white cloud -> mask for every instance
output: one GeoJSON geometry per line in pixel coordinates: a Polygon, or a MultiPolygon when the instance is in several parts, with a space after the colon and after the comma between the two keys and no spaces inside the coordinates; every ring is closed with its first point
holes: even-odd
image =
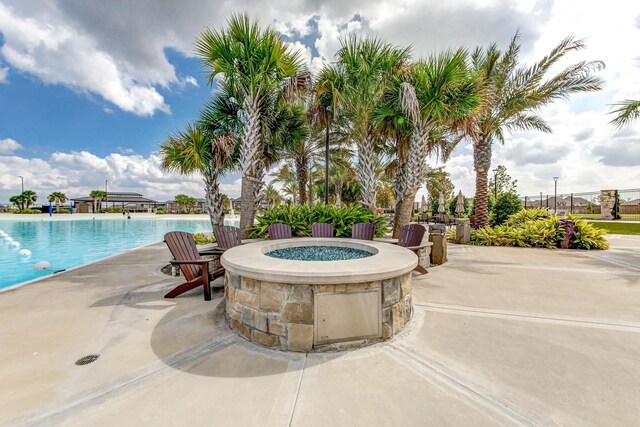
{"type": "MultiPolygon", "coordinates": [[[[0,0],[0,23],[4,44],[0,49],[3,64],[21,72],[32,74],[48,84],[62,84],[84,93],[97,94],[124,111],[145,115],[170,109],[157,89],[198,83],[192,76],[178,77],[165,52],[169,48],[185,55],[192,55],[194,36],[206,26],[220,29],[231,12],[244,10],[292,38],[292,44],[316,70],[325,61],[331,60],[339,45],[339,37],[350,32],[358,34],[376,33],[397,44],[412,44],[415,56],[422,56],[447,47],[486,45],[494,41],[504,48],[518,27],[521,31],[523,47],[522,59],[530,63],[545,54],[564,37],[570,34],[587,38],[588,49],[570,54],[566,64],[580,60],[602,59],[608,67],[599,74],[607,80],[606,90],[596,94],[573,96],[569,102],[559,102],[541,112],[555,130],[551,135],[535,133],[507,136],[505,146],[494,146],[493,165],[505,164],[513,177],[518,179],[522,193],[535,194],[552,188],[552,176],[560,175],[563,188],[574,191],[637,186],[640,172],[631,165],[638,157],[638,124],[625,141],[608,122],[609,105],[625,98],[640,99],[640,45],[619,40],[637,40],[640,35],[640,17],[635,2],[618,2],[615,7],[604,7],[594,0],[581,3],[579,9],[571,2],[556,0],[453,0],[445,2],[412,0],[354,1],[335,0],[294,2],[287,0],[274,0],[267,3],[248,0],[192,1],[180,5],[173,0],[115,0],[108,2],[89,2],[82,0],[0,0]]],[[[473,193],[474,176],[471,152],[468,145],[459,148],[447,165],[455,183],[467,194],[473,193]]],[[[75,152],[70,159],[90,163],[107,171],[127,166],[128,173],[150,178],[149,191],[155,191],[153,167],[141,170],[125,160],[135,158],[124,152],[121,160],[93,158],[75,152]]],[[[0,81],[6,80],[7,68],[0,68],[0,81]]],[[[174,177],[173,186],[186,181],[174,177]]],[[[55,161],[69,161],[61,154],[55,161]]],[[[55,159],[42,160],[47,165],[55,159]]],[[[230,189],[239,183],[229,182],[230,189]]],[[[150,157],[139,161],[151,162],[150,157]]]]}
{"type": "Polygon", "coordinates": [[[7,83],[8,83],[8,74],[9,68],[7,67],[0,67],[0,84],[7,83]]]}
{"type": "Polygon", "coordinates": [[[14,152],[23,148],[21,144],[20,144],[16,141],[10,138],[6,138],[8,139],[4,139],[0,140],[0,155],[5,155],[14,153],[14,152]]]}
{"type": "MultiPolygon", "coordinates": [[[[124,154],[112,153],[103,158],[86,151],[65,153],[60,152],[53,153],[49,158],[27,158],[16,156],[0,156],[0,202],[6,203],[10,196],[19,192],[20,186],[18,175],[24,176],[25,187],[34,190],[40,197],[44,197],[53,191],[63,191],[70,197],[86,196],[93,189],[104,188],[105,179],[109,180],[109,190],[114,191],[132,191],[139,192],[152,199],[162,201],[172,199],[176,194],[183,193],[198,197],[204,197],[204,183],[199,175],[183,176],[166,172],[160,168],[160,161],[156,153],[145,157],[134,154],[124,154]]],[[[235,176],[230,176],[221,183],[221,189],[231,197],[238,197],[240,193],[240,180],[235,176]]]]}

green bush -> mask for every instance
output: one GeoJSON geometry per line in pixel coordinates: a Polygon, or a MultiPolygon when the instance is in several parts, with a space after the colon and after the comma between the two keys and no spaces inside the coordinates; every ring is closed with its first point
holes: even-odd
{"type": "Polygon", "coordinates": [[[167,211],[163,208],[158,208],[155,213],[158,215],[168,214],[167,213],[167,211]]]}
{"type": "Polygon", "coordinates": [[[202,245],[214,243],[216,242],[215,236],[211,233],[195,233],[193,236],[196,244],[198,245],[202,245]]]}
{"type": "Polygon", "coordinates": [[[38,209],[27,208],[22,210],[13,211],[13,213],[18,214],[40,214],[44,213],[40,210],[38,209]]]}
{"type": "Polygon", "coordinates": [[[494,205],[491,211],[490,220],[492,225],[496,226],[504,224],[510,216],[522,210],[522,203],[518,195],[513,193],[503,193],[498,196],[494,205]]]}
{"type": "MultiPolygon", "coordinates": [[[[532,209],[525,211],[521,211],[511,216],[504,225],[481,228],[472,233],[472,242],[477,245],[488,246],[506,246],[552,248],[559,248],[565,236],[565,229],[561,226],[559,216],[549,213],[544,209],[532,209]]],[[[571,244],[574,249],[608,249],[608,244],[603,236],[607,231],[597,229],[586,221],[568,214],[566,218],[574,222],[576,229],[575,237],[571,244]]]]}
{"type": "Polygon", "coordinates": [[[110,207],[108,208],[103,208],[98,211],[101,213],[122,213],[123,209],[120,207],[110,207]]]}
{"type": "Polygon", "coordinates": [[[54,210],[53,214],[57,213],[62,214],[68,214],[70,213],[70,209],[68,208],[59,208],[58,210],[54,210]]]}
{"type": "Polygon", "coordinates": [[[595,227],[584,219],[577,217],[572,214],[567,214],[566,217],[574,222],[576,229],[575,237],[573,243],[578,249],[607,249],[609,245],[604,236],[608,232],[606,230],[595,227]]]}
{"type": "Polygon", "coordinates": [[[360,206],[344,206],[340,208],[330,205],[317,204],[313,209],[306,205],[295,206],[291,204],[279,205],[267,210],[260,211],[256,219],[258,223],[247,230],[250,238],[263,238],[268,237],[267,227],[274,223],[284,223],[292,226],[292,233],[293,237],[311,236],[311,226],[315,223],[325,222],[334,225],[336,237],[350,237],[352,225],[360,222],[373,223],[376,227],[376,236],[382,237],[387,230],[387,221],[383,215],[377,215],[360,206]]]}
{"type": "Polygon", "coordinates": [[[523,209],[509,217],[505,224],[509,226],[516,226],[529,221],[534,221],[540,219],[550,218],[551,215],[547,209],[543,208],[534,208],[532,209],[523,209]]]}

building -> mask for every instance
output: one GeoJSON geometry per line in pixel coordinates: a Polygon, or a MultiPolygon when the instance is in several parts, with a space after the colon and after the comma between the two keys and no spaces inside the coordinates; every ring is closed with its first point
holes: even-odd
{"type": "Polygon", "coordinates": [[[94,205],[94,199],[89,196],[70,199],[74,205],[75,212],[82,213],[95,213],[94,208],[97,204],[97,210],[108,208],[119,208],[131,212],[155,212],[156,209],[162,205],[158,202],[144,197],[141,193],[127,192],[108,192],[105,200],[98,201],[94,205]]]}

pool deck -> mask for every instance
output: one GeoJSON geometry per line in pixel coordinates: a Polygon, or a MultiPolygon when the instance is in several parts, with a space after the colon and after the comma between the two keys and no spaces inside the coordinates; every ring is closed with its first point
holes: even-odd
{"type": "Polygon", "coordinates": [[[449,245],[449,263],[430,269],[430,275],[414,277],[415,314],[406,331],[388,342],[350,352],[315,354],[282,353],[258,348],[233,334],[223,321],[220,291],[207,303],[198,290],[169,301],[161,296],[181,280],[162,275],[159,269],[170,256],[163,244],[152,245],[0,294],[0,425],[230,425],[236,426],[472,425],[638,425],[640,410],[640,236],[609,236],[612,250],[600,252],[478,247],[449,245]],[[73,362],[89,353],[101,355],[93,364],[78,367],[73,362]]]}

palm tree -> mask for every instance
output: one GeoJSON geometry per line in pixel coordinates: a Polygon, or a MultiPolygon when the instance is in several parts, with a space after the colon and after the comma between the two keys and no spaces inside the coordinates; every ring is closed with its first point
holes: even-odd
{"type": "Polygon", "coordinates": [[[24,210],[25,200],[22,193],[21,194],[12,196],[9,199],[10,203],[14,204],[20,210],[24,210]]]}
{"type": "Polygon", "coordinates": [[[471,55],[471,69],[478,79],[478,90],[481,95],[481,105],[465,124],[465,132],[473,144],[474,166],[476,173],[475,213],[478,226],[488,226],[488,175],[491,165],[492,144],[496,141],[504,143],[505,132],[538,130],[544,132],[551,132],[549,125],[538,115],[539,109],[559,99],[565,99],[573,93],[599,91],[603,85],[603,80],[591,74],[602,69],[605,65],[600,61],[582,61],[569,66],[557,73],[549,76],[550,69],[569,52],[584,49],[585,45],[583,41],[568,37],[563,40],[546,56],[532,66],[523,66],[517,61],[520,51],[519,34],[516,33],[506,51],[500,51],[495,43],[486,49],[477,47],[471,55]]]}
{"type": "Polygon", "coordinates": [[[65,203],[68,199],[66,195],[64,193],[60,192],[53,192],[48,196],[47,200],[51,203],[55,203],[56,205],[56,212],[59,212],[60,203],[61,204],[65,203]]]}
{"type": "Polygon", "coordinates": [[[278,190],[274,187],[272,183],[269,183],[264,189],[261,198],[266,201],[268,208],[271,208],[281,203],[282,203],[283,199],[278,190]]]}
{"type": "Polygon", "coordinates": [[[336,55],[337,62],[326,71],[330,79],[333,103],[338,111],[346,116],[350,123],[350,140],[358,147],[358,161],[357,168],[360,180],[362,204],[371,210],[375,210],[376,190],[376,168],[377,146],[382,140],[373,117],[374,111],[384,94],[389,80],[403,71],[410,59],[410,48],[401,49],[375,38],[358,38],[353,36],[341,40],[341,47],[336,55]]]}
{"type": "Polygon", "coordinates": [[[107,200],[107,194],[105,191],[99,190],[95,190],[91,191],[90,196],[93,200],[93,212],[96,213],[101,209],[101,202],[107,200]]]}
{"type": "Polygon", "coordinates": [[[233,95],[238,105],[242,123],[239,165],[242,176],[241,200],[241,229],[247,229],[253,225],[258,200],[266,169],[264,157],[265,151],[265,124],[262,113],[285,98],[295,97],[306,82],[306,75],[299,54],[292,52],[286,43],[277,32],[270,27],[262,29],[246,15],[232,15],[228,22],[227,30],[221,31],[206,29],[196,39],[195,50],[209,70],[209,84],[215,83],[223,90],[233,95]]]}
{"type": "Polygon", "coordinates": [[[444,160],[451,150],[450,146],[457,141],[452,135],[443,134],[443,129],[449,128],[457,121],[466,118],[477,105],[477,93],[465,65],[466,53],[463,49],[455,52],[447,52],[416,63],[402,76],[394,78],[388,88],[384,102],[378,110],[378,119],[385,123],[387,129],[392,128],[395,141],[395,212],[393,236],[397,238],[400,227],[410,222],[416,193],[426,177],[428,169],[426,161],[428,156],[438,149],[444,160]]]}
{"type": "Polygon", "coordinates": [[[621,128],[629,126],[637,120],[640,116],[640,100],[625,100],[625,101],[614,104],[614,108],[609,114],[616,114],[616,116],[610,123],[615,125],[616,127],[621,128]]]}
{"type": "MultiPolygon", "coordinates": [[[[202,176],[205,186],[205,199],[212,226],[223,225],[225,213],[224,203],[219,186],[219,178],[233,167],[233,155],[237,140],[233,134],[218,127],[216,134],[196,125],[188,124],[184,131],[178,131],[166,138],[160,146],[161,167],[165,170],[187,175],[198,173],[202,176]]],[[[212,123],[209,129],[216,129],[212,123]]],[[[216,108],[213,102],[210,108],[216,108]]]]}

